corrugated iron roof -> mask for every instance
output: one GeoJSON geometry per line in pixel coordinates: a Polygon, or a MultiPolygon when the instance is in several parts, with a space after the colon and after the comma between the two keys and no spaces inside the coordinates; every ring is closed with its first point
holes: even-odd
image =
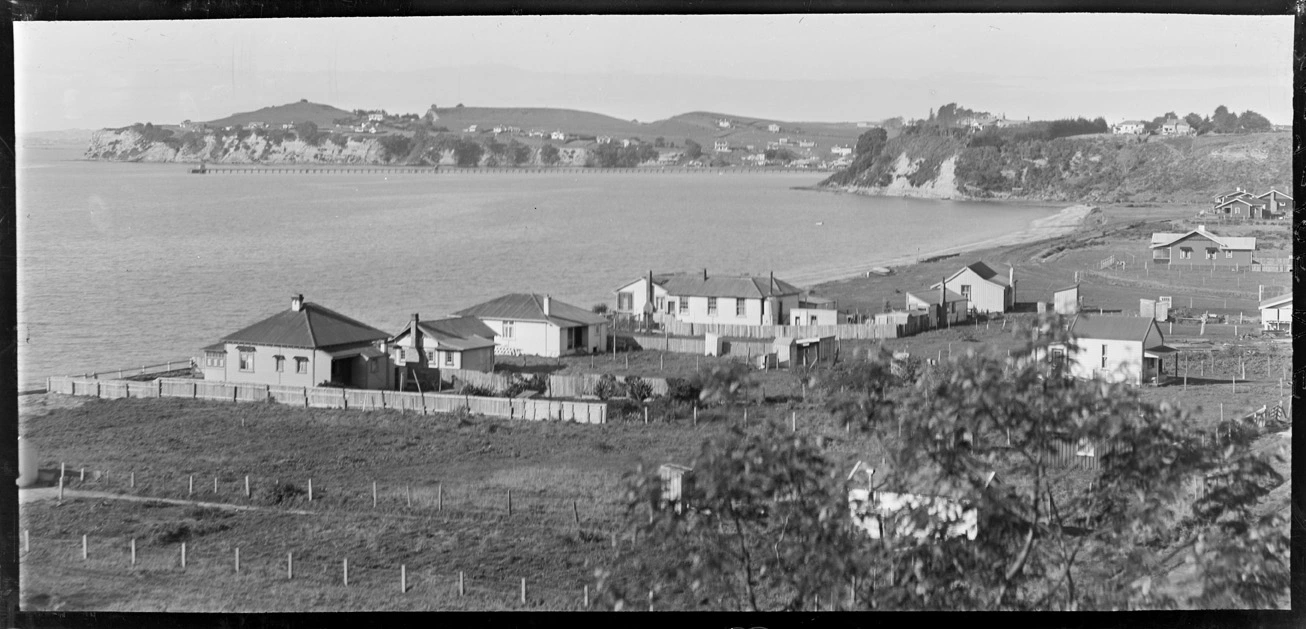
{"type": "Polygon", "coordinates": [[[533,294],[509,294],[454,313],[460,316],[470,316],[482,319],[547,322],[562,327],[572,327],[599,324],[608,322],[605,317],[560,301],[555,298],[550,298],[550,313],[546,316],[543,309],[543,295],[533,294]]]}
{"type": "Polygon", "coordinates": [[[366,342],[389,338],[387,333],[312,302],[304,302],[299,311],[288,309],[224,337],[222,342],[236,342],[317,349],[347,344],[366,342]]]}
{"type": "MultiPolygon", "coordinates": [[[[932,289],[923,289],[919,294],[915,293],[906,293],[916,299],[929,304],[940,304],[937,287],[932,289]],[[921,297],[922,294],[929,298],[921,297]]],[[[948,303],[970,301],[962,295],[950,289],[945,289],[948,303]]]]}
{"type": "MultiPolygon", "coordinates": [[[[981,278],[986,281],[1006,287],[1009,286],[1008,278],[999,274],[980,260],[961,269],[947,278],[946,282],[950,282],[969,269],[981,278]]],[[[935,283],[929,288],[937,289],[941,283],[935,283]]]]}
{"type": "Polygon", "coordinates": [[[438,349],[463,351],[487,347],[493,347],[495,334],[491,328],[475,317],[465,316],[429,321],[419,321],[418,327],[426,334],[437,341],[438,349]]]}
{"type": "Polygon", "coordinates": [[[1284,304],[1291,303],[1292,299],[1292,292],[1285,293],[1286,294],[1270,298],[1260,302],[1260,308],[1273,308],[1284,304]]]}
{"type": "Polygon", "coordinates": [[[1286,193],[1279,191],[1275,188],[1271,188],[1270,190],[1260,195],[1256,195],[1256,198],[1263,198],[1271,195],[1276,194],[1290,200],[1293,200],[1293,197],[1286,193]]]}
{"type": "Polygon", "coordinates": [[[710,276],[705,280],[701,274],[687,273],[668,277],[659,284],[672,296],[690,296],[740,298],[759,298],[771,296],[784,296],[801,294],[801,290],[792,284],[776,278],[772,286],[770,277],[752,276],[710,276]]]}
{"type": "Polygon", "coordinates": [[[225,351],[225,343],[220,342],[207,346],[203,347],[201,351],[225,351]]]}
{"type": "MultiPolygon", "coordinates": [[[[1072,336],[1082,339],[1099,339],[1133,341],[1142,342],[1155,325],[1154,319],[1150,317],[1108,316],[1091,317],[1081,314],[1072,321],[1069,330],[1072,336]]],[[[1157,338],[1161,340],[1159,328],[1157,338]]]]}
{"type": "Polygon", "coordinates": [[[1202,226],[1185,233],[1153,233],[1150,248],[1168,247],[1183,239],[1193,235],[1198,235],[1208,239],[1220,246],[1221,249],[1242,250],[1255,250],[1256,237],[1236,237],[1218,236],[1202,228],[1202,226]]]}

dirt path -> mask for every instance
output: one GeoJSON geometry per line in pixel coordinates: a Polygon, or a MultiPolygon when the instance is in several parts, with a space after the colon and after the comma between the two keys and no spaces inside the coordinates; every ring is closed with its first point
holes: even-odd
{"type": "MultiPolygon", "coordinates": [[[[310,515],[314,513],[309,511],[219,503],[131,495],[97,491],[68,489],[64,489],[64,498],[114,499],[141,502],[161,502],[170,504],[239,511],[274,511],[280,513],[288,513],[302,515],[310,515]]],[[[24,489],[19,491],[19,504],[45,500],[54,500],[58,498],[58,487],[43,487],[42,488],[24,489]]]]}

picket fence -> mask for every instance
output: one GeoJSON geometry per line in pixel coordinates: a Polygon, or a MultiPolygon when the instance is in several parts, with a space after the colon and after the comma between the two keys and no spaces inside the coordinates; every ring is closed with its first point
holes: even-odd
{"type": "Polygon", "coordinates": [[[162,378],[147,382],[65,377],[51,377],[47,383],[47,391],[70,395],[94,396],[109,399],[136,397],[168,397],[240,402],[272,402],[303,407],[366,410],[390,409],[423,413],[446,413],[464,411],[481,415],[514,419],[543,420],[548,419],[600,424],[606,422],[606,404],[570,401],[481,397],[448,394],[407,392],[218,382],[177,378],[162,378]]]}
{"type": "Polygon", "coordinates": [[[901,326],[896,324],[877,324],[873,323],[799,326],[785,325],[756,325],[688,323],[677,321],[665,321],[662,325],[665,332],[671,335],[701,337],[708,333],[712,333],[727,337],[752,338],[807,338],[833,336],[841,340],[862,339],[898,338],[902,336],[901,326]]]}
{"type": "MultiPolygon", "coordinates": [[[[497,373],[493,374],[476,371],[453,369],[441,369],[442,386],[446,382],[455,387],[463,383],[485,388],[492,391],[501,392],[505,390],[515,381],[524,378],[517,374],[497,373]]],[[[576,398],[586,396],[597,396],[597,388],[602,376],[597,374],[583,374],[579,375],[549,375],[546,395],[556,398],[576,398]]],[[[667,380],[660,378],[640,376],[641,380],[650,385],[654,396],[665,396],[669,390],[667,380]]],[[[618,380],[625,381],[625,376],[617,376],[618,380]]]]}

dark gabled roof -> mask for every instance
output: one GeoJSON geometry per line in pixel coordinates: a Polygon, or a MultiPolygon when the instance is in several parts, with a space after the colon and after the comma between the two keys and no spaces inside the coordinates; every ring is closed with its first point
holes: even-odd
{"type": "Polygon", "coordinates": [[[285,310],[236,332],[223,337],[223,342],[231,342],[309,348],[314,349],[386,339],[389,334],[312,302],[304,302],[300,310],[285,310]]]}
{"type": "Polygon", "coordinates": [[[487,347],[493,347],[495,334],[491,328],[475,317],[465,316],[429,321],[419,321],[418,326],[421,331],[437,341],[438,348],[442,350],[455,350],[462,351],[487,347]]]}
{"type": "MultiPolygon", "coordinates": [[[[1002,276],[981,261],[978,261],[963,268],[947,278],[946,282],[950,282],[963,273],[968,269],[972,271],[982,279],[1005,287],[1009,285],[1008,278],[1002,276]]],[[[935,283],[930,288],[937,288],[941,283],[935,283]]]]}
{"type": "Polygon", "coordinates": [[[225,351],[225,343],[220,342],[207,346],[203,347],[201,351],[225,351]]]}
{"type": "Polygon", "coordinates": [[[1293,201],[1293,197],[1286,193],[1279,191],[1275,188],[1271,188],[1270,190],[1262,194],[1255,196],[1259,199],[1272,195],[1276,194],[1293,201]]]}
{"type": "Polygon", "coordinates": [[[1060,293],[1072,290],[1078,290],[1081,286],[1078,284],[1077,284],[1054,290],[1054,295],[1060,293]]]}
{"type": "Polygon", "coordinates": [[[667,277],[659,283],[671,296],[725,297],[730,298],[761,298],[771,296],[785,296],[802,294],[801,289],[783,280],[775,279],[772,285],[770,277],[752,276],[710,276],[705,280],[701,274],[687,273],[667,277]]]}
{"type": "MultiPolygon", "coordinates": [[[[1154,318],[1148,317],[1116,316],[1103,316],[1091,317],[1081,314],[1072,321],[1069,330],[1073,337],[1087,339],[1099,339],[1133,341],[1143,342],[1149,333],[1155,326],[1154,318]]],[[[1158,339],[1160,334],[1158,329],[1158,339]]]]}
{"type": "Polygon", "coordinates": [[[1215,207],[1219,208],[1236,203],[1242,203],[1251,206],[1263,206],[1268,205],[1268,202],[1258,197],[1248,196],[1238,196],[1219,204],[1215,207]]]}
{"type": "Polygon", "coordinates": [[[605,317],[560,301],[555,298],[550,298],[550,313],[546,317],[543,307],[543,295],[533,294],[509,294],[454,313],[459,316],[468,316],[484,319],[548,322],[561,327],[571,327],[607,323],[605,317]]]}

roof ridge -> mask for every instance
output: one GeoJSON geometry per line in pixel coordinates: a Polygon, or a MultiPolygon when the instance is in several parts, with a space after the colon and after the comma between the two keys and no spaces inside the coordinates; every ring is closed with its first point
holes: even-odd
{"type": "Polygon", "coordinates": [[[309,303],[303,303],[300,310],[304,315],[303,319],[309,338],[312,347],[318,347],[316,336],[314,331],[310,307],[308,309],[309,303]]]}

